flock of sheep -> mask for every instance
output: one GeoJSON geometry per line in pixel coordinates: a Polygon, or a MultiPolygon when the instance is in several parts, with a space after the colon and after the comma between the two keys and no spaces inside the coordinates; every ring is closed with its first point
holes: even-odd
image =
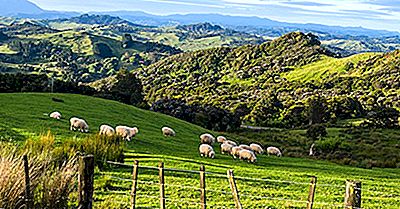
{"type": "MultiPolygon", "coordinates": [[[[117,126],[114,128],[108,125],[104,124],[100,126],[99,130],[99,134],[101,135],[112,136],[116,135],[122,137],[124,140],[131,141],[132,137],[134,137],[139,131],[140,130],[136,127],[121,126],[117,126]]],[[[73,131],[80,131],[84,133],[90,132],[89,131],[89,127],[87,122],[83,119],[77,118],[78,117],[73,117],[71,118],[70,119],[70,130],[73,131]]],[[[53,112],[49,114],[50,117],[56,119],[61,119],[61,113],[57,112],[53,112]]]]}
{"type": "MultiPolygon", "coordinates": [[[[200,135],[200,139],[199,154],[203,157],[215,158],[215,152],[213,148],[213,144],[217,142],[220,144],[220,149],[222,154],[228,154],[232,155],[235,159],[237,158],[253,163],[257,162],[257,155],[260,155],[264,153],[264,150],[261,145],[254,143],[247,145],[243,144],[239,145],[235,142],[227,139],[223,136],[218,136],[216,141],[214,136],[208,133],[200,135]]],[[[112,136],[116,135],[121,137],[125,140],[130,141],[139,131],[138,127],[116,126],[114,130],[114,128],[108,125],[104,124],[99,127],[99,134],[101,135],[112,136]]],[[[75,131],[88,132],[89,128],[88,123],[84,120],[73,116],[70,120],[70,130],[75,131]]],[[[268,147],[266,150],[268,155],[275,155],[279,157],[283,155],[278,148],[274,147],[268,147]]],[[[175,136],[176,134],[172,128],[168,127],[163,127],[161,130],[164,136],[175,136]]],[[[49,116],[56,119],[61,119],[61,113],[57,112],[52,112],[49,116]]]]}
{"type": "MultiPolygon", "coordinates": [[[[264,153],[264,150],[261,145],[254,143],[247,145],[243,144],[239,145],[235,142],[227,139],[223,136],[218,136],[217,141],[220,145],[221,154],[229,154],[236,158],[247,161],[253,163],[257,162],[257,155],[260,155],[264,153]]],[[[200,155],[203,157],[215,158],[215,152],[212,146],[215,142],[215,137],[208,133],[200,135],[200,141],[201,143],[199,149],[200,155]]],[[[268,155],[275,155],[279,157],[283,155],[278,148],[274,147],[268,147],[266,151],[268,155]]]]}

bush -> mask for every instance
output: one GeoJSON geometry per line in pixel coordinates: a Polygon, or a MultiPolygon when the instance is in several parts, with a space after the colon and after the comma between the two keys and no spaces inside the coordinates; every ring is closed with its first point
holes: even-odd
{"type": "Polygon", "coordinates": [[[317,125],[311,125],[307,130],[307,137],[314,140],[319,138],[327,136],[327,130],[325,126],[320,124],[315,124],[317,125]]]}
{"type": "Polygon", "coordinates": [[[211,130],[220,131],[230,131],[238,129],[240,126],[240,116],[225,110],[211,106],[192,105],[188,105],[182,101],[176,100],[161,99],[156,102],[152,104],[151,110],[156,112],[160,112],[198,125],[211,130]]]}
{"type": "Polygon", "coordinates": [[[110,137],[102,135],[94,135],[87,138],[82,142],[81,146],[83,150],[80,150],[85,154],[89,154],[93,155],[95,159],[95,163],[99,168],[103,168],[106,164],[106,161],[114,161],[123,162],[124,158],[124,143],[122,139],[118,137],[110,137]]]}

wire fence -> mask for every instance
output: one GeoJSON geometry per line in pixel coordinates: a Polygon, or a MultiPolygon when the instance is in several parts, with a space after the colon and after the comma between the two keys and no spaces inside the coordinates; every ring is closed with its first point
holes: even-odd
{"type": "Polygon", "coordinates": [[[362,188],[356,184],[352,186],[348,182],[341,185],[329,182],[325,182],[320,184],[305,181],[296,181],[267,178],[240,176],[236,176],[215,172],[211,172],[162,167],[137,165],[132,165],[107,161],[110,165],[129,167],[139,169],[151,170],[155,172],[145,173],[148,176],[144,179],[135,177],[131,178],[126,178],[113,175],[105,175],[110,178],[117,181],[128,182],[134,185],[139,189],[128,192],[117,192],[116,194],[128,195],[132,202],[132,198],[136,198],[135,205],[138,208],[144,208],[149,207],[160,208],[160,204],[164,204],[169,207],[184,208],[222,208],[268,208],[273,206],[275,202],[280,202],[274,205],[280,205],[291,207],[298,207],[310,209],[314,208],[344,208],[361,209],[361,190],[368,195],[363,196],[363,201],[368,201],[371,205],[376,203],[370,201],[377,201],[381,202],[387,200],[400,202],[400,196],[396,194],[387,194],[385,192],[362,188]],[[210,183],[205,188],[205,179],[200,178],[200,183],[196,177],[197,175],[206,177],[210,183]],[[192,174],[191,181],[187,182],[188,176],[176,175],[178,173],[192,174]],[[315,186],[321,197],[315,196],[315,186]],[[178,178],[185,178],[185,183],[180,182],[178,178]],[[230,180],[231,177],[234,181],[234,189],[230,180]],[[284,189],[289,189],[296,192],[291,193],[284,189]],[[152,176],[152,180],[149,180],[149,176],[152,176]],[[239,203],[241,207],[237,207],[239,203]],[[168,173],[166,176],[164,172],[168,173]]]}

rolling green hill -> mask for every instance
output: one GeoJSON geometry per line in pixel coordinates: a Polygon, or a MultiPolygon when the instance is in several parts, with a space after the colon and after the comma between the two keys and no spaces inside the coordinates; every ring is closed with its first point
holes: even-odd
{"type": "MultiPolygon", "coordinates": [[[[308,109],[312,108],[311,102],[316,95],[322,98],[326,116],[320,116],[322,122],[334,123],[339,120],[361,118],[366,118],[368,114],[387,108],[400,109],[400,100],[396,94],[399,88],[399,50],[387,53],[372,53],[360,54],[344,58],[337,58],[322,47],[320,42],[311,34],[291,33],[260,45],[249,45],[232,48],[217,48],[180,54],[162,60],[138,71],[137,75],[142,80],[147,101],[151,103],[160,99],[182,100],[189,104],[203,104],[215,106],[239,114],[243,122],[264,126],[287,127],[296,127],[310,125],[308,109]]],[[[393,115],[394,123],[398,126],[398,116],[393,115]]]]}
{"type": "MultiPolygon", "coordinates": [[[[398,208],[400,204],[399,188],[400,174],[399,169],[363,169],[337,165],[329,162],[306,159],[284,157],[280,158],[261,156],[255,165],[233,160],[230,156],[220,155],[216,145],[217,152],[216,159],[202,159],[198,154],[198,135],[208,130],[171,117],[111,101],[78,95],[58,94],[14,93],[16,94],[0,94],[0,134],[3,140],[12,138],[22,140],[26,137],[37,138],[39,134],[49,130],[56,135],[56,139],[60,142],[70,138],[84,138],[85,134],[68,131],[68,117],[75,116],[85,118],[91,128],[89,135],[96,133],[98,126],[103,123],[114,125],[122,124],[139,127],[140,131],[133,141],[127,143],[126,156],[125,162],[129,164],[134,160],[139,160],[141,165],[148,165],[155,166],[159,160],[163,160],[168,168],[192,169],[197,170],[200,163],[205,164],[207,171],[225,174],[227,169],[232,168],[238,176],[272,179],[268,182],[255,182],[239,180],[237,182],[240,193],[255,196],[269,197],[273,199],[244,196],[241,198],[244,208],[304,208],[305,203],[299,201],[307,200],[309,175],[318,175],[318,183],[316,195],[316,207],[321,208],[339,208],[343,201],[344,189],[343,184],[346,179],[363,180],[363,208],[398,208]],[[165,125],[173,127],[177,133],[176,137],[166,138],[162,136],[160,128],[165,125]],[[59,121],[51,119],[43,114],[55,110],[61,111],[64,118],[59,121]],[[51,99],[56,97],[64,102],[56,102],[51,99]]],[[[95,208],[126,208],[129,204],[129,196],[130,182],[110,177],[111,176],[130,179],[132,169],[112,168],[96,172],[95,191],[95,208]]],[[[197,175],[178,175],[172,172],[166,172],[167,208],[181,208],[190,207],[183,201],[197,202],[198,192],[190,188],[198,185],[197,175]],[[183,185],[187,187],[173,187],[183,185]]],[[[229,194],[229,186],[226,178],[214,178],[212,174],[207,175],[208,204],[229,207],[233,206],[232,198],[229,194]]],[[[143,207],[157,207],[158,201],[147,196],[157,195],[158,185],[152,185],[150,181],[157,181],[157,174],[149,171],[139,170],[139,192],[138,203],[143,207]],[[142,184],[143,180],[149,184],[142,184]]],[[[249,140],[241,136],[227,134],[233,139],[243,141],[249,140]]]]}

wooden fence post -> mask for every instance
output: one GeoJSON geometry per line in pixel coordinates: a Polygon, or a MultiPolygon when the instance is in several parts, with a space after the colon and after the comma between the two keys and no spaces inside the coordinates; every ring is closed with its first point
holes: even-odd
{"type": "Polygon", "coordinates": [[[310,185],[308,198],[307,209],[312,209],[313,207],[315,194],[317,179],[317,177],[313,176],[312,175],[310,185]]]}
{"type": "Polygon", "coordinates": [[[160,209],[165,209],[165,190],[164,183],[165,185],[164,176],[164,164],[163,162],[159,162],[159,170],[160,186],[160,209]]]}
{"type": "Polygon", "coordinates": [[[89,155],[85,156],[81,156],[79,159],[79,165],[78,186],[79,197],[78,204],[78,209],[91,209],[93,205],[93,193],[94,189],[93,185],[94,177],[94,156],[92,155],[89,155]]]}
{"type": "Polygon", "coordinates": [[[33,207],[32,202],[33,204],[33,195],[31,195],[30,186],[29,168],[28,156],[26,155],[24,155],[23,158],[24,167],[25,179],[25,208],[28,209],[32,209],[33,207]]]}
{"type": "Polygon", "coordinates": [[[242,206],[239,198],[238,191],[236,185],[236,183],[234,177],[233,170],[228,170],[227,173],[230,185],[230,187],[232,191],[233,198],[235,202],[235,208],[238,209],[242,209],[242,206]]]}
{"type": "Polygon", "coordinates": [[[361,182],[359,181],[353,181],[347,180],[346,183],[345,203],[345,208],[348,209],[357,209],[361,208],[361,182]]]}
{"type": "Polygon", "coordinates": [[[200,201],[201,205],[201,209],[206,209],[206,188],[205,173],[205,169],[204,165],[201,165],[200,168],[200,192],[201,192],[200,196],[201,200],[200,201]]]}
{"type": "Polygon", "coordinates": [[[135,209],[136,205],[136,199],[137,185],[137,181],[138,171],[139,161],[135,160],[132,174],[132,182],[131,197],[131,209],[135,209]]]}

